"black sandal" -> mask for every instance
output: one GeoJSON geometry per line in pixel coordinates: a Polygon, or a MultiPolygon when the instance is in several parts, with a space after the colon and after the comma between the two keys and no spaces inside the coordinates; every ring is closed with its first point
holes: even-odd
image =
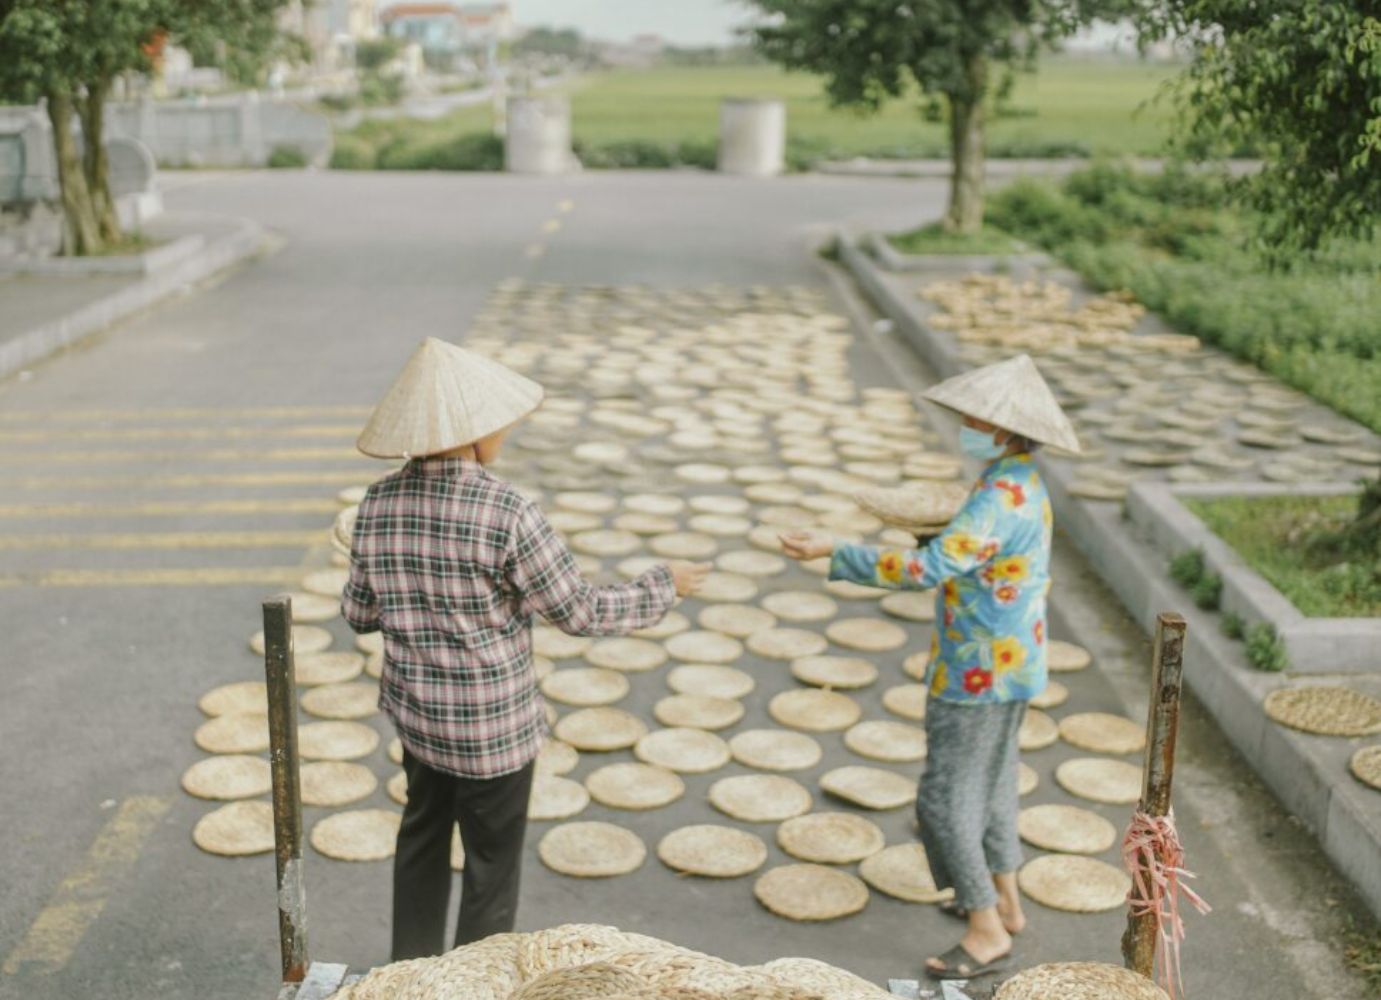
{"type": "Polygon", "coordinates": [[[1010,951],[986,963],[981,963],[960,943],[935,959],[944,964],[944,969],[935,969],[927,962],[924,967],[926,973],[931,979],[942,980],[971,979],[1005,970],[1012,963],[1012,952],[1010,951]]]}

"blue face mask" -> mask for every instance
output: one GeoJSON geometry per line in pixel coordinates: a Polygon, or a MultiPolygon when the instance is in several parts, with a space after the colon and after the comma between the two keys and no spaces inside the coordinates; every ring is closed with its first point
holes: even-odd
{"type": "Polygon", "coordinates": [[[979,459],[988,460],[996,459],[1005,453],[1008,445],[996,443],[991,433],[986,433],[968,426],[964,426],[960,428],[959,439],[959,448],[966,454],[979,459]]]}

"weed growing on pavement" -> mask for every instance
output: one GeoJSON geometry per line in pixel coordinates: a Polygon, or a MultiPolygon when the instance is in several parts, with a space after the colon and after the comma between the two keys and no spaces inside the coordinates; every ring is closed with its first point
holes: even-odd
{"type": "Polygon", "coordinates": [[[1246,631],[1246,655],[1249,662],[1257,669],[1268,672],[1282,672],[1290,667],[1285,645],[1280,639],[1274,626],[1268,623],[1259,623],[1246,631]]]}

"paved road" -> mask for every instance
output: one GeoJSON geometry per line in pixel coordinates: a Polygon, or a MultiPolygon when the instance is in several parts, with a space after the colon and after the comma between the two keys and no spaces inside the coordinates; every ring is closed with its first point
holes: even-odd
{"type": "MultiPolygon", "coordinates": [[[[340,487],[369,477],[377,467],[350,453],[352,437],[370,403],[423,334],[460,338],[497,284],[512,279],[568,285],[824,285],[824,270],[804,247],[816,227],[843,222],[908,226],[941,211],[943,188],[930,182],[801,177],[767,183],[693,174],[595,175],[546,180],[482,176],[240,173],[172,177],[170,206],[254,216],[282,236],[278,251],[20,378],[0,383],[0,590],[6,628],[0,786],[7,817],[0,853],[6,891],[0,906],[0,997],[268,998],[277,969],[271,861],[210,859],[191,845],[188,831],[207,806],[180,793],[177,778],[200,754],[191,744],[198,695],[219,683],[256,674],[244,641],[257,626],[257,601],[326,559],[318,540],[340,487]]],[[[1180,822],[1217,911],[1187,953],[1196,996],[1358,996],[1324,941],[1353,903],[1202,718],[1190,712],[1180,822]]],[[[923,948],[953,936],[939,915],[877,898],[865,914],[840,927],[784,924],[716,887],[675,880],[654,863],[637,877],[589,886],[553,877],[531,858],[522,906],[523,929],[574,919],[619,923],[748,962],[796,952],[832,960],[875,979],[913,972],[923,948]]],[[[313,857],[307,868],[315,954],[365,965],[387,960],[388,865],[339,865],[313,857]]],[[[1095,650],[1111,675],[1090,680],[1089,704],[1115,709],[1139,681],[1145,644],[1069,553],[1063,554],[1071,600],[1062,625],[1096,637],[1095,650]]],[[[1117,921],[1040,913],[1022,949],[1025,961],[1114,955],[1117,921]]],[[[908,361],[862,348],[856,353],[865,382],[924,376],[908,361]]]]}

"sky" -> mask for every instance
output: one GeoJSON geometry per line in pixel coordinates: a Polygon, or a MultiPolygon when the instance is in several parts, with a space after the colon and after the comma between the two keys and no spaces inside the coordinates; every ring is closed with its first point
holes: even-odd
{"type": "Polygon", "coordinates": [[[510,0],[515,22],[521,26],[549,25],[556,27],[575,27],[587,36],[614,41],[625,41],[638,34],[658,34],[671,43],[681,45],[703,45],[722,44],[732,40],[734,28],[750,19],[750,9],[739,0],[510,0]]]}

